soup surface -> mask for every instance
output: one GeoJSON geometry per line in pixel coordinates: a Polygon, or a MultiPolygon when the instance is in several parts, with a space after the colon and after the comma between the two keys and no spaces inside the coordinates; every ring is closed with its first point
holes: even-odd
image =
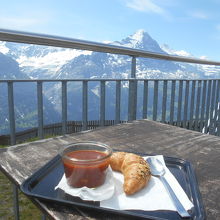
{"type": "Polygon", "coordinates": [[[90,160],[101,159],[95,162],[81,161],[80,162],[74,161],[69,160],[65,158],[63,160],[65,175],[67,179],[67,181],[69,185],[77,188],[81,187],[86,186],[90,188],[94,188],[99,186],[103,184],[105,180],[106,174],[106,170],[108,167],[109,163],[109,159],[107,158],[102,160],[102,158],[106,157],[106,154],[104,152],[92,150],[80,150],[76,151],[73,151],[66,154],[68,157],[80,160],[90,160]]]}

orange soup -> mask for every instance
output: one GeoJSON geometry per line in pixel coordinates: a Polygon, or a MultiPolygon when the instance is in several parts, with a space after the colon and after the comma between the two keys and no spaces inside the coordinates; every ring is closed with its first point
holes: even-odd
{"type": "Polygon", "coordinates": [[[68,157],[73,158],[77,161],[73,161],[63,158],[63,160],[65,175],[67,179],[67,183],[71,186],[78,188],[81,187],[86,186],[90,188],[94,188],[99,186],[103,184],[105,180],[106,175],[106,171],[108,167],[109,163],[109,158],[105,158],[107,156],[104,152],[92,150],[76,150],[78,151],[73,151],[66,154],[68,157]],[[93,160],[97,160],[98,158],[98,161],[91,161],[93,160]],[[81,161],[79,163],[77,160],[81,161]],[[86,161],[89,160],[90,162],[86,161]],[[102,160],[103,157],[104,159],[102,160]]]}

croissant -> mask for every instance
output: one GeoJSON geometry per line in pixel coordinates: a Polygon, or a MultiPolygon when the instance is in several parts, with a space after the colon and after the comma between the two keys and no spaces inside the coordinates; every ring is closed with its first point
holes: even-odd
{"type": "Polygon", "coordinates": [[[132,153],[120,152],[116,152],[114,153],[113,153],[110,159],[110,165],[113,170],[121,172],[124,176],[124,181],[123,188],[124,192],[128,195],[131,195],[137,192],[146,186],[150,179],[151,175],[150,168],[147,162],[140,156],[132,153]]]}

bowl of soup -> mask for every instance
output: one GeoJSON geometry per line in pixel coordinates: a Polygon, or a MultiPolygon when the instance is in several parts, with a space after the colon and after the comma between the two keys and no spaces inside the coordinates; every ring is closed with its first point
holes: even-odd
{"type": "Polygon", "coordinates": [[[95,142],[80,142],[76,143],[73,143],[65,147],[61,152],[61,154],[64,170],[68,185],[72,187],[79,188],[85,186],[89,188],[95,188],[104,184],[106,178],[106,174],[109,166],[110,158],[112,154],[112,149],[107,145],[103,143],[95,142]]]}

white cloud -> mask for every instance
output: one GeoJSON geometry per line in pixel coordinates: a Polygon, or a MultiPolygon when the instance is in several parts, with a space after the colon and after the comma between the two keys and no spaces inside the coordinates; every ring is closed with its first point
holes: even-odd
{"type": "Polygon", "coordinates": [[[126,6],[135,10],[145,12],[149,12],[158,14],[163,15],[167,14],[166,13],[166,11],[161,7],[155,3],[154,4],[153,0],[128,0],[126,6]]]}
{"type": "Polygon", "coordinates": [[[191,16],[198,19],[209,19],[209,16],[206,12],[198,10],[196,11],[192,11],[189,13],[190,15],[191,16]]]}

